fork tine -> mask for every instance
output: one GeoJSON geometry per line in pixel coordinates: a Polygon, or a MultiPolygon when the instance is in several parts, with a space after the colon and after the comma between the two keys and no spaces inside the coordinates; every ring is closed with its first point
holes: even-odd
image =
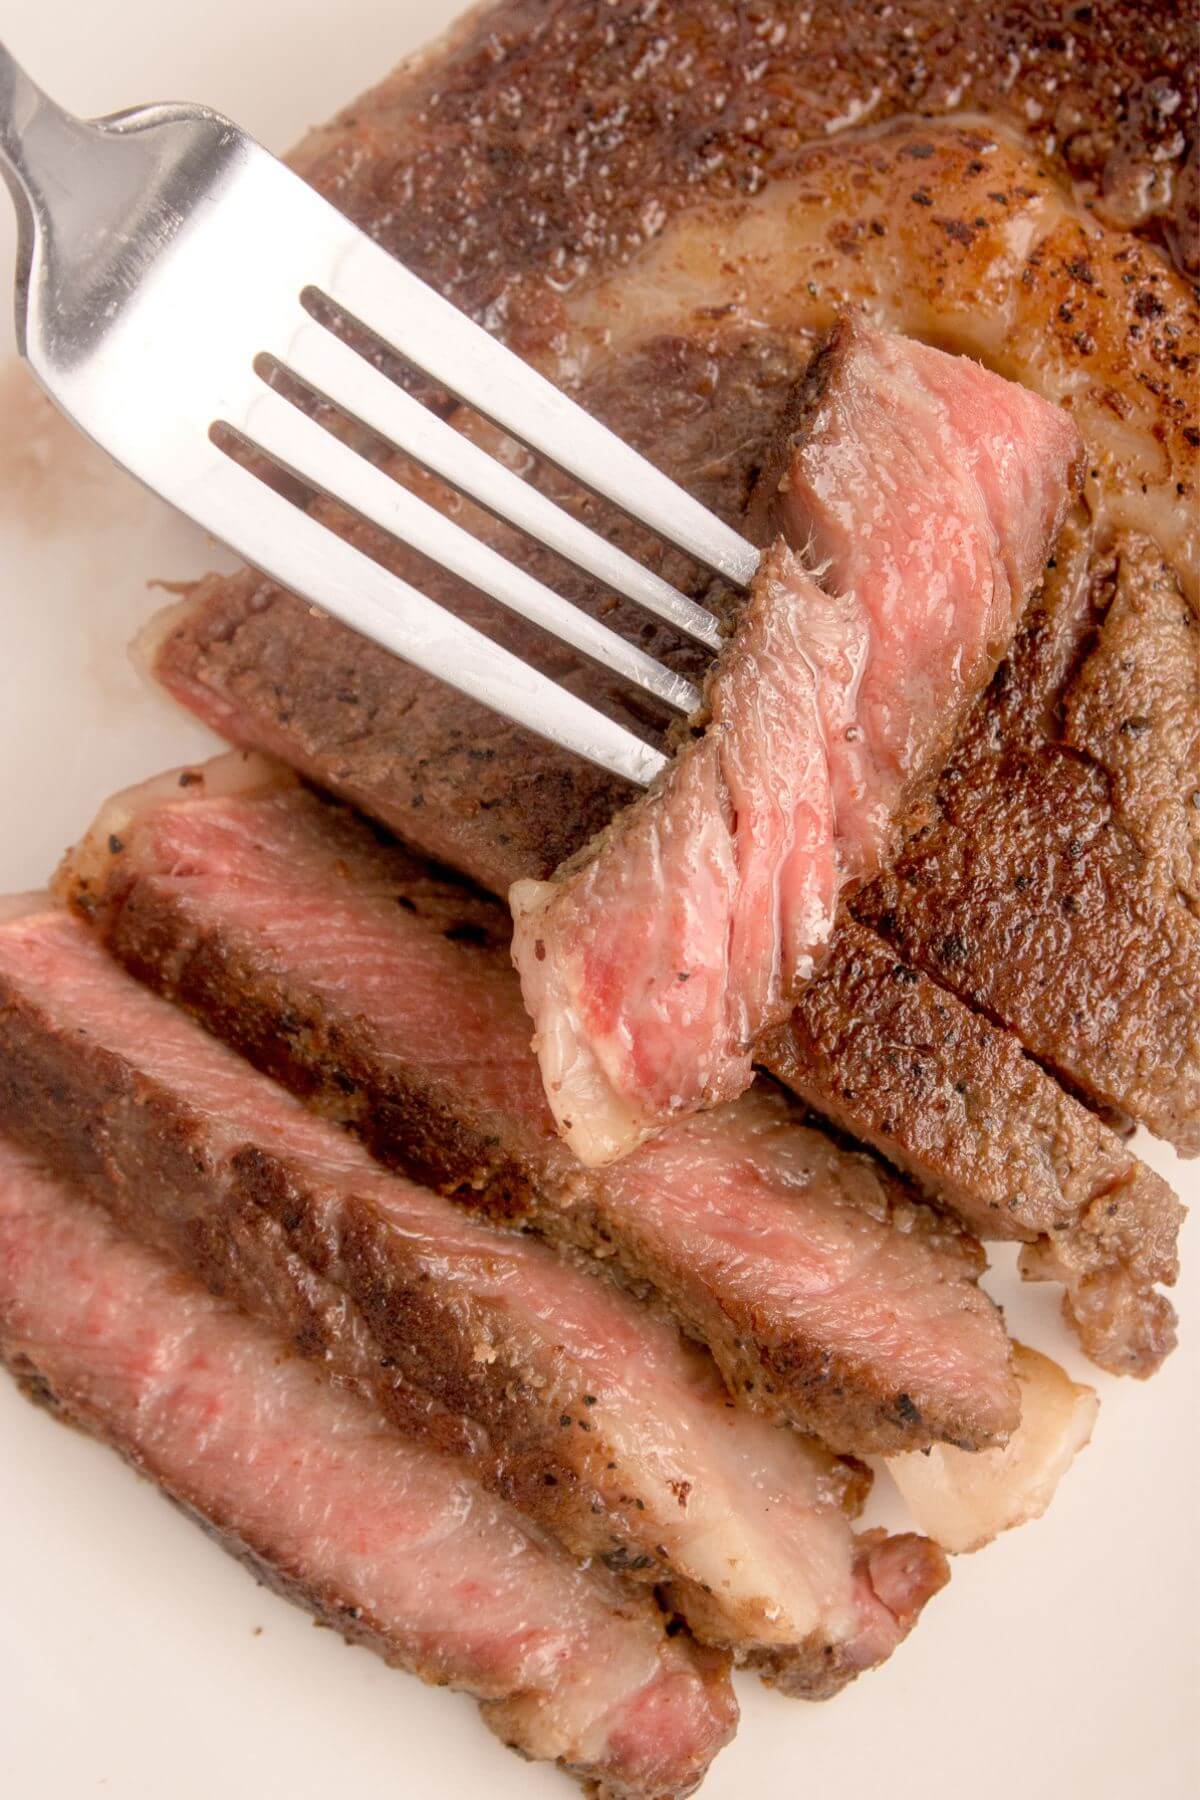
{"type": "Polygon", "coordinates": [[[716,652],[721,647],[721,632],[712,614],[571,515],[424,406],[316,320],[293,333],[281,364],[317,393],[492,512],[522,530],[614,590],[716,652]]]}
{"type": "Polygon", "coordinates": [[[265,384],[245,412],[240,429],[254,446],[266,452],[281,467],[412,547],[504,605],[676,709],[689,714],[697,709],[702,697],[692,683],[557,594],[390,477],[265,384]]]}
{"type": "Polygon", "coordinates": [[[398,656],[511,720],[637,785],[647,785],[667,762],[662,753],[403,581],[271,488],[212,444],[191,457],[191,476],[203,489],[203,501],[192,510],[196,519],[274,581],[398,656]]]}
{"type": "Polygon", "coordinates": [[[358,234],[348,240],[329,288],[317,292],[451,392],[699,561],[741,586],[748,586],[758,565],[759,552],[546,379],[368,239],[358,234]]]}

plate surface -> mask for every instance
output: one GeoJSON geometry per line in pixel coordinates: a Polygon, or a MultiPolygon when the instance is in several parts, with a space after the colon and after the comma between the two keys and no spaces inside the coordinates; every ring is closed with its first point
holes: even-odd
{"type": "MultiPolygon", "coordinates": [[[[524,1766],[492,1742],[469,1703],[388,1671],[263,1591],[108,1453],[39,1415],[0,1378],[0,1792],[17,1800],[275,1800],[325,1800],[333,1792],[363,1800],[532,1800],[573,1791],[553,1772],[524,1766]]],[[[1092,1372],[1061,1331],[1052,1292],[1019,1288],[1006,1261],[988,1280],[1016,1330],[1102,1391],[1095,1441],[1068,1476],[1048,1517],[955,1564],[953,1583],[891,1663],[824,1708],[783,1701],[743,1681],[743,1730],[703,1788],[708,1800],[837,1793],[841,1800],[948,1800],[966,1790],[976,1800],[1122,1800],[1131,1793],[1180,1800],[1197,1792],[1198,1603],[1196,1278],[1192,1269],[1179,1290],[1185,1342],[1161,1375],[1145,1388],[1092,1372]]],[[[127,663],[125,643],[162,600],[147,583],[195,574],[221,560],[219,553],[70,435],[7,362],[12,332],[0,324],[0,891],[38,887],[105,794],[135,778],[204,753],[215,740],[143,685],[127,663]]],[[[149,99],[203,98],[281,150],[436,31],[458,8],[445,0],[345,0],[336,8],[310,0],[214,0],[195,10],[122,0],[97,10],[78,1],[7,0],[3,30],[12,49],[65,104],[94,115],[149,99]]],[[[1195,1203],[1198,1171],[1150,1143],[1144,1153],[1195,1203]]],[[[0,289],[12,270],[13,225],[0,194],[0,289]]],[[[874,1514],[900,1522],[900,1507],[880,1492],[874,1514]]]]}

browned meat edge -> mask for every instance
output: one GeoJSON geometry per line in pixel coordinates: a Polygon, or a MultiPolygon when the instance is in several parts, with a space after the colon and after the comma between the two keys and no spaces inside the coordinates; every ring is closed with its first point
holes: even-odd
{"type": "Polygon", "coordinates": [[[1200,765],[1183,722],[1200,702],[1200,636],[1196,621],[1157,551],[1142,539],[1125,539],[1090,568],[1079,625],[1081,654],[1064,669],[1040,667],[1035,634],[1021,644],[957,745],[931,807],[890,869],[852,903],[855,914],[966,1001],[1015,1032],[1031,1053],[1103,1108],[1127,1111],[1188,1153],[1200,1149],[1200,926],[1188,902],[1200,765]],[[1133,620],[1142,643],[1140,655],[1110,654],[1109,637],[1127,640],[1133,620]],[[1105,694],[1104,740],[1091,699],[1099,688],[1105,694]]]}

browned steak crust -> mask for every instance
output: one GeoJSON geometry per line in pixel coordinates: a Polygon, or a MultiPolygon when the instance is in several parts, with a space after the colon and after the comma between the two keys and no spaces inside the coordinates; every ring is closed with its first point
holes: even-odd
{"type": "Polygon", "coordinates": [[[849,919],[841,923],[829,963],[806,989],[791,1019],[764,1047],[764,1059],[778,1078],[846,1132],[874,1145],[987,1239],[1007,1238],[1055,1249],[1057,1277],[1067,1282],[1066,1309],[1090,1357],[1116,1373],[1150,1375],[1175,1344],[1175,1311],[1153,1287],[1176,1278],[1175,1238],[1182,1210],[1166,1183],[1141,1162],[1108,1125],[1067,1093],[1024,1053],[1019,1041],[908,963],[876,935],[849,919]],[[1084,1285],[1091,1296],[1103,1284],[1120,1290],[1123,1303],[1122,1331],[1080,1301],[1084,1285]]]}
{"type": "Polygon", "coordinates": [[[1157,551],[1142,539],[1125,539],[1093,569],[1086,618],[1096,633],[1095,649],[1058,685],[1032,654],[1017,658],[980,709],[943,775],[930,819],[912,836],[895,865],[853,903],[857,916],[973,1005],[1016,1032],[1031,1053],[1102,1105],[1126,1110],[1187,1152],[1200,1151],[1200,924],[1189,905],[1197,791],[1197,623],[1157,551]]]}
{"type": "Polygon", "coordinates": [[[516,291],[530,275],[569,280],[635,253],[671,215],[703,198],[748,194],[790,171],[803,144],[853,123],[879,123],[898,114],[979,111],[1009,122],[1086,189],[1116,225],[1185,223],[1186,185],[1178,180],[1197,130],[1197,75],[1191,10],[1176,0],[1092,0],[1092,4],[1039,6],[1024,0],[972,0],[950,12],[936,0],[902,0],[888,7],[849,3],[799,8],[785,0],[733,7],[720,0],[570,0],[514,0],[483,12],[451,48],[414,71],[403,66],[299,147],[294,164],[360,224],[490,326],[535,335],[544,321],[516,291]]]}

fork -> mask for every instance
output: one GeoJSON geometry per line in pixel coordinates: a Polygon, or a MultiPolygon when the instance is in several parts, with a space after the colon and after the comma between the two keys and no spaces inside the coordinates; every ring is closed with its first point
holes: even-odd
{"type": "Polygon", "coordinates": [[[657,749],[430,599],[320,522],[273,469],[346,508],[682,714],[693,712],[702,698],[694,685],[518,567],[416,495],[331,429],[330,407],[605,585],[715,652],[721,639],[714,615],[561,508],[415,398],[358,347],[366,336],[712,571],[743,587],[754,577],[757,550],[369,238],[231,121],[199,105],[151,105],[90,122],[70,115],[46,97],[0,44],[0,166],[16,201],[19,223],[16,287],[17,346],[54,402],[117,462],[275,582],[489,708],[636,784],[649,783],[665,761],[657,749]]]}

